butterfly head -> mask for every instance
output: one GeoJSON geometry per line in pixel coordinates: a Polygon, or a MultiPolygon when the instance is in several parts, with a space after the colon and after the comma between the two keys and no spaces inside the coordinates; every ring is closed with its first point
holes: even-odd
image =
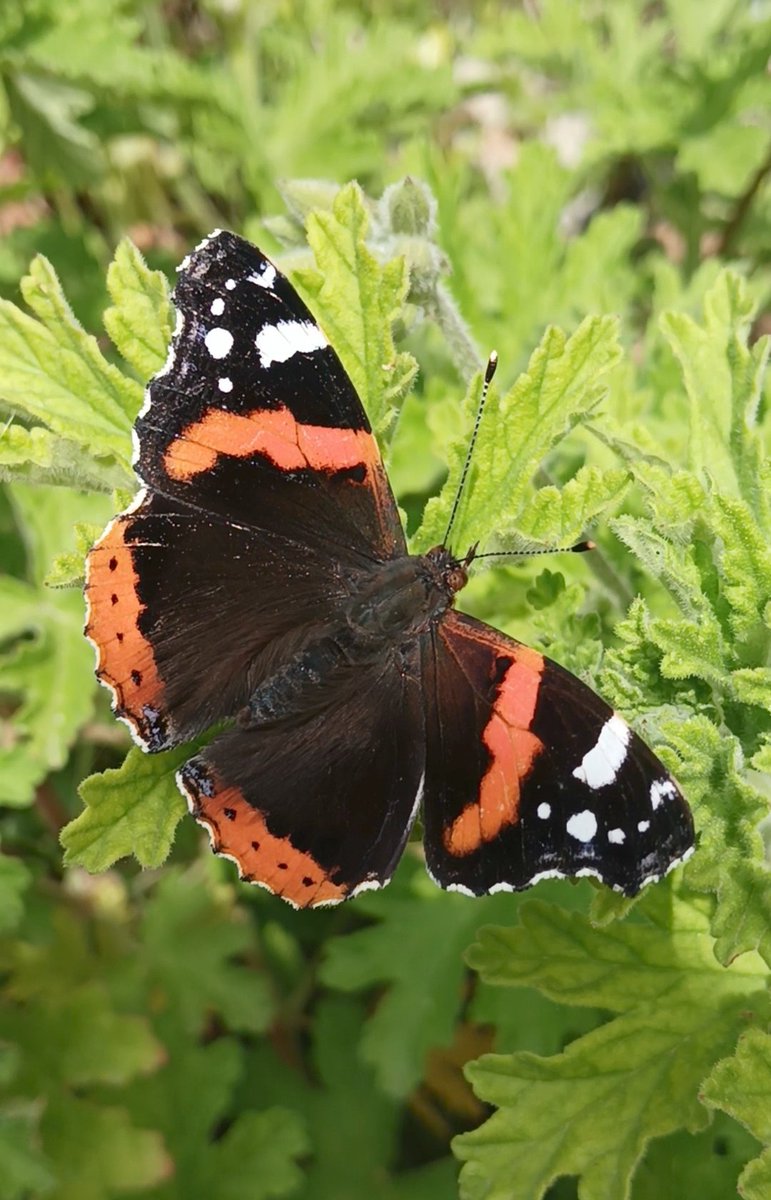
{"type": "Polygon", "coordinates": [[[445,545],[438,545],[429,550],[425,557],[430,564],[438,584],[451,598],[468,583],[468,568],[476,553],[477,545],[470,548],[464,559],[458,559],[445,545]]]}

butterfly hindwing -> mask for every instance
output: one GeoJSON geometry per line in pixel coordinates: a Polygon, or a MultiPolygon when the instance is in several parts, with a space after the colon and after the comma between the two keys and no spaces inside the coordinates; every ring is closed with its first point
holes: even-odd
{"type": "Polygon", "coordinates": [[[417,662],[401,661],[394,655],[357,670],[345,666],[327,682],[327,703],[309,715],[260,728],[233,730],[221,735],[180,770],[178,777],[195,819],[208,828],[214,849],[235,859],[243,879],[262,885],[300,908],[340,902],[357,891],[387,884],[404,848],[421,798],[423,767],[422,705],[417,662]]]}
{"type": "Polygon", "coordinates": [[[525,888],[540,878],[589,874],[630,895],[686,857],[694,840],[691,814],[674,781],[653,753],[620,717],[580,680],[535,651],[472,618],[449,612],[425,644],[423,656],[427,699],[427,753],[424,801],[425,848],[428,869],[438,884],[477,895],[497,890],[525,888]]]}

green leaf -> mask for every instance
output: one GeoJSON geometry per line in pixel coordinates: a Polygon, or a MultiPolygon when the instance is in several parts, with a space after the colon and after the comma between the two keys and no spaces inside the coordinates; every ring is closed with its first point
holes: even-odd
{"type": "Polygon", "coordinates": [[[388,985],[363,1033],[360,1049],[362,1059],[374,1069],[380,1087],[388,1096],[405,1096],[424,1075],[426,1054],[432,1047],[449,1044],[461,1006],[464,974],[462,954],[480,923],[509,916],[517,902],[512,896],[491,897],[473,901],[438,891],[419,873],[412,889],[401,883],[382,896],[362,897],[357,907],[378,919],[378,924],[330,941],[320,975],[326,984],[350,992],[378,985],[388,985]],[[421,963],[420,973],[415,971],[415,963],[421,963]]]}
{"type": "Polygon", "coordinates": [[[75,487],[104,491],[126,482],[126,469],[115,465],[111,467],[95,463],[92,457],[81,448],[39,425],[28,428],[8,421],[0,433],[0,481],[75,487]]]}
{"type": "Polygon", "coordinates": [[[79,865],[92,872],[103,871],[124,856],[134,855],[142,866],[148,868],[161,866],[170,853],[176,827],[187,809],[175,781],[175,772],[190,755],[189,745],[154,755],[149,755],[136,748],[131,749],[120,767],[90,776],[80,784],[79,793],[86,807],[83,812],[64,828],[61,835],[66,865],[79,865]]]}
{"type": "Polygon", "coordinates": [[[77,586],[83,588],[85,572],[85,558],[102,531],[102,526],[89,522],[75,522],[73,532],[76,549],[72,552],[67,552],[57,555],[45,579],[45,585],[52,588],[77,586]]]}
{"type": "MultiPolygon", "coordinates": [[[[620,358],[616,321],[611,317],[586,319],[570,338],[554,327],[547,330],[526,371],[504,398],[491,389],[475,449],[474,457],[453,530],[453,544],[464,547],[480,540],[484,545],[493,531],[501,540],[515,531],[537,469],[550,449],[598,405],[606,392],[601,379],[620,358]],[[495,529],[491,530],[491,513],[495,515],[495,529]]],[[[442,538],[463,465],[469,437],[467,428],[452,449],[449,476],[440,496],[429,501],[422,525],[414,541],[424,550],[442,538]]],[[[477,407],[479,380],[466,398],[466,415],[469,422],[477,407]]],[[[572,499],[576,504],[582,487],[579,483],[572,499]]]]}
{"type": "Polygon", "coordinates": [[[163,366],[174,327],[173,314],[166,277],[161,272],[149,270],[141,254],[129,239],[123,239],[119,244],[107,274],[107,286],[114,305],[104,312],[105,329],[124,359],[133,367],[140,379],[147,380],[163,366]]]}
{"type": "Polygon", "coordinates": [[[95,1083],[121,1085],[139,1074],[154,1070],[163,1061],[163,1049],[151,1033],[146,1018],[116,1012],[104,985],[95,981],[61,990],[36,990],[31,975],[17,977],[17,985],[26,991],[26,1006],[6,1012],[2,1020],[3,1036],[24,1048],[25,1058],[18,1074],[20,1087],[31,1095],[44,1093],[57,1084],[66,1084],[78,1088],[95,1083]]]}
{"type": "Polygon", "coordinates": [[[243,1112],[213,1148],[209,1171],[209,1185],[200,1193],[203,1200],[241,1200],[247,1195],[253,1200],[271,1200],[296,1193],[303,1180],[303,1173],[295,1161],[308,1153],[308,1140],[302,1123],[295,1114],[277,1107],[263,1112],[243,1112]]]}
{"type": "Polygon", "coordinates": [[[407,275],[404,260],[396,258],[381,266],[365,242],[368,220],[361,192],[354,183],[340,190],[331,211],[316,211],[308,217],[308,239],[318,265],[318,271],[297,272],[297,277],[364,403],[374,430],[381,435],[387,431],[418,369],[411,355],[397,354],[393,343],[392,324],[401,313],[407,289],[407,275]]]}
{"type": "Polygon", "coordinates": [[[579,539],[593,521],[602,515],[612,503],[619,500],[629,481],[628,472],[618,469],[604,470],[595,466],[584,466],[561,489],[551,486],[539,488],[525,504],[518,519],[518,527],[528,539],[548,544],[567,545],[579,539]]]}
{"type": "Polygon", "coordinates": [[[29,71],[19,71],[6,76],[5,83],[10,108],[23,133],[27,157],[46,187],[67,186],[72,187],[92,182],[99,175],[103,160],[101,146],[95,135],[77,120],[92,108],[93,100],[87,92],[45,75],[29,71]]]}
{"type": "Polygon", "coordinates": [[[716,1063],[703,1086],[702,1099],[709,1107],[722,1109],[744,1125],[765,1147],[763,1153],[746,1167],[739,1179],[739,1194],[749,1200],[765,1200],[771,1180],[771,1036],[764,1030],[755,1028],[747,1031],[741,1038],[733,1055],[716,1063]]]}
{"type": "Polygon", "coordinates": [[[114,1191],[146,1188],[158,1183],[171,1173],[172,1165],[157,1133],[132,1126],[125,1111],[116,1107],[102,1107],[68,1093],[50,1099],[41,1122],[44,1150],[54,1166],[58,1181],[55,1200],[108,1200],[114,1191]]]}
{"type": "Polygon", "coordinates": [[[337,1200],[359,1200],[364,1194],[380,1200],[446,1200],[455,1193],[455,1169],[447,1158],[420,1170],[400,1171],[395,1166],[403,1157],[400,1148],[403,1109],[374,1085],[370,1071],[362,1065],[357,1052],[364,1013],[361,1005],[344,996],[324,996],[314,1011],[311,1031],[313,1086],[309,1086],[304,1072],[291,1069],[266,1042],[253,1048],[246,1062],[245,1095],[256,1100],[284,1106],[302,1115],[309,1134],[309,1159],[305,1184],[297,1200],[333,1197],[337,1200]],[[346,1130],[346,1154],[340,1154],[340,1130],[346,1130]]]}
{"type": "Polygon", "coordinates": [[[466,1069],[477,1095],[500,1110],[479,1129],[456,1139],[453,1147],[463,1162],[461,1193],[465,1200],[503,1200],[511,1195],[512,1177],[523,1194],[538,1200],[561,1175],[578,1175],[585,1200],[626,1200],[632,1174],[649,1140],[683,1127],[695,1132],[708,1120],[698,1100],[698,1086],[715,1057],[731,1045],[739,1027],[753,1007],[764,1018],[768,1009],[765,965],[757,955],[746,955],[731,970],[721,969],[713,956],[708,913],[660,888],[637,904],[638,921],[597,931],[584,917],[534,902],[521,906],[521,925],[512,930],[484,930],[469,959],[490,983],[537,986],[548,997],[568,1004],[597,1005],[619,1015],[575,1041],[562,1053],[546,1059],[526,1052],[507,1056],[486,1055],[466,1069]]]}
{"type": "Polygon", "coordinates": [[[705,482],[710,479],[727,495],[741,495],[757,516],[769,513],[768,500],[759,489],[757,476],[760,450],[756,429],[763,375],[768,355],[768,340],[764,339],[749,350],[746,343],[754,307],[744,281],[734,273],[725,271],[705,296],[703,328],[683,312],[668,312],[661,317],[661,327],[681,365],[690,407],[690,426],[687,444],[690,468],[705,482]]]}
{"type": "Polygon", "coordinates": [[[73,592],[53,592],[42,585],[54,554],[71,542],[73,525],[80,519],[94,518],[102,507],[102,501],[59,489],[14,487],[11,499],[27,544],[29,584],[21,585],[16,579],[0,578],[0,595],[8,606],[5,617],[15,628],[5,628],[6,635],[23,635],[0,656],[0,682],[3,692],[19,702],[12,716],[3,721],[5,727],[0,752],[0,791],[6,804],[27,805],[37,785],[49,772],[62,767],[79,728],[90,716],[94,695],[93,652],[83,637],[83,597],[73,592]]]}
{"type": "Polygon", "coordinates": [[[235,1087],[244,1070],[243,1051],[233,1039],[222,1037],[204,1046],[181,1042],[178,1036],[173,1039],[173,1052],[164,1068],[146,1081],[137,1081],[129,1094],[129,1105],[136,1117],[162,1133],[174,1164],[174,1176],[152,1194],[152,1200],[227,1200],[247,1196],[261,1200],[288,1195],[296,1191],[303,1177],[295,1159],[307,1153],[308,1145],[303,1125],[297,1114],[276,1106],[259,1112],[249,1109],[241,1110],[234,1120],[227,1119],[233,1111],[235,1087]],[[181,1111],[187,1113],[184,1121],[178,1120],[181,1111]],[[222,1123],[227,1123],[226,1133],[221,1132],[222,1123]]]}
{"type": "Polygon", "coordinates": [[[215,1011],[232,1030],[259,1032],[269,1025],[273,1008],[266,977],[253,967],[242,966],[235,960],[253,949],[253,931],[242,913],[238,920],[233,889],[221,896],[204,887],[200,868],[185,874],[169,869],[162,877],[150,901],[145,907],[142,922],[144,957],[154,986],[164,998],[164,1005],[173,1015],[174,1022],[190,1034],[199,1034],[209,1013],[215,1011]]]}
{"type": "Polygon", "coordinates": [[[24,912],[24,895],[31,881],[30,872],[23,862],[16,858],[4,853],[0,857],[0,934],[5,935],[17,927],[24,912]]]}
{"type": "Polygon", "coordinates": [[[28,1112],[20,1112],[17,1103],[7,1111],[0,1110],[0,1200],[27,1200],[31,1196],[44,1196],[53,1188],[55,1181],[48,1162],[39,1149],[38,1114],[30,1108],[28,1112]]]}
{"type": "Polygon", "coordinates": [[[70,309],[54,271],[46,259],[39,255],[30,266],[30,273],[22,282],[23,296],[36,317],[29,316],[7,300],[0,300],[0,370],[3,400],[9,407],[43,423],[50,431],[89,450],[92,454],[112,457],[128,471],[130,460],[129,427],[141,404],[141,388],[104,359],[94,338],[84,332],[70,309]]]}
{"type": "Polygon", "coordinates": [[[671,764],[688,797],[697,808],[701,826],[698,851],[687,867],[688,883],[695,888],[716,893],[717,903],[712,922],[712,931],[716,938],[715,953],[720,962],[729,962],[746,951],[757,949],[771,965],[771,877],[766,866],[763,843],[758,830],[759,821],[768,813],[767,801],[743,778],[740,745],[736,739],[714,725],[705,717],[696,717],[688,721],[666,722],[664,730],[678,757],[671,764]]]}

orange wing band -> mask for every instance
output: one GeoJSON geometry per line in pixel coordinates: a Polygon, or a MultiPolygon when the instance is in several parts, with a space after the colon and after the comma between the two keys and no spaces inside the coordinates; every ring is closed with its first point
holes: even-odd
{"type": "Polygon", "coordinates": [[[467,805],[444,833],[445,848],[455,856],[462,857],[477,851],[485,843],[493,841],[505,827],[515,824],[518,819],[521,786],[544,745],[530,730],[534,716],[544,663],[542,656],[528,647],[520,646],[499,687],[492,714],[483,733],[483,740],[491,754],[491,762],[482,780],[478,797],[467,805]]]}
{"type": "Polygon", "coordinates": [[[263,886],[301,909],[344,900],[349,890],[343,885],[335,884],[309,853],[298,851],[288,839],[275,836],[268,829],[262,814],[250,806],[236,787],[226,787],[211,796],[193,795],[193,816],[208,828],[215,852],[230,856],[238,866],[242,880],[263,886]]]}
{"type": "Polygon", "coordinates": [[[143,714],[146,707],[159,712],[162,704],[163,686],[157,672],[152,647],[139,628],[139,620],[145,608],[138,595],[138,580],[134,567],[130,544],[125,542],[125,531],[132,517],[118,517],[108,527],[102,537],[89,553],[87,585],[88,619],[85,632],[97,648],[97,677],[112,688],[118,715],[126,716],[140,737],[146,724],[143,714]]]}
{"type": "Polygon", "coordinates": [[[187,481],[212,468],[220,456],[248,458],[256,454],[264,455],[280,470],[291,471],[306,468],[333,471],[360,466],[368,470],[380,462],[373,436],[366,431],[299,424],[285,406],[272,410],[260,410],[244,415],[211,408],[201,419],[187,427],[168,447],[164,456],[164,466],[173,479],[187,481]]]}

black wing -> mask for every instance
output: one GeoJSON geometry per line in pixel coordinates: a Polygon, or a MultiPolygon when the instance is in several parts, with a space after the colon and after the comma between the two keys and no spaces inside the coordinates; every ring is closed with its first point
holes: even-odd
{"type": "Polygon", "coordinates": [[[694,838],[691,813],[675,782],[654,754],[619,716],[581,681],[548,659],[479,621],[453,612],[444,618],[432,636],[425,639],[423,659],[427,698],[427,754],[424,802],[425,848],[428,869],[438,885],[478,895],[498,890],[525,888],[540,878],[589,875],[630,896],[689,856],[694,838]]]}
{"type": "Polygon", "coordinates": [[[328,706],[311,716],[258,729],[237,729],[224,734],[182,768],[177,776],[196,819],[209,829],[214,850],[235,860],[242,878],[261,885],[300,908],[337,903],[366,888],[386,885],[403,851],[422,794],[423,756],[422,700],[416,663],[411,669],[392,654],[366,667],[351,668],[330,682],[328,706]]]}
{"type": "Polygon", "coordinates": [[[155,751],[185,740],[218,719],[233,715],[282,656],[290,656],[310,634],[309,626],[334,622],[358,575],[367,565],[405,553],[405,543],[393,497],[364,410],[338,358],[291,285],[258,250],[233,234],[220,232],[205,241],[182,266],[174,297],[179,320],[165,368],[149,384],[145,406],[137,421],[137,470],[146,487],[128,511],[112,521],[90,554],[87,568],[88,634],[98,650],[98,676],[113,692],[115,710],[144,748],[155,751]]]}

